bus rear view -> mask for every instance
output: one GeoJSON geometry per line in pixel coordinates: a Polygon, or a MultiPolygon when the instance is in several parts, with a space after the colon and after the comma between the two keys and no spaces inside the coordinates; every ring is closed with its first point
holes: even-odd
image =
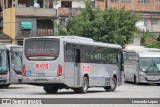
{"type": "Polygon", "coordinates": [[[73,89],[75,93],[86,93],[89,87],[103,87],[107,91],[114,91],[118,85],[121,85],[122,81],[121,82],[122,74],[121,76],[122,66],[122,47],[118,45],[95,42],[91,39],[82,37],[74,36],[64,36],[66,37],[58,36],[52,37],[33,37],[24,39],[23,65],[22,66],[23,83],[26,83],[34,85],[39,85],[44,86],[45,93],[56,93],[60,89],[69,89],[69,88],[73,89]]]}
{"type": "Polygon", "coordinates": [[[55,38],[31,38],[27,39],[25,39],[24,51],[23,63],[24,63],[22,67],[22,72],[24,81],[22,82],[29,83],[38,83],[38,85],[40,85],[44,83],[52,83],[57,81],[60,82],[61,80],[55,77],[60,77],[62,74],[62,67],[60,63],[59,53],[60,40],[55,38]]]}

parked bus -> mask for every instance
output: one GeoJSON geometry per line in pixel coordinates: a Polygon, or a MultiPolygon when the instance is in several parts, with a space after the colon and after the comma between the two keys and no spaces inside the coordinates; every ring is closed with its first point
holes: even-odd
{"type": "Polygon", "coordinates": [[[98,42],[94,42],[93,39],[74,36],[53,36],[51,37],[33,37],[24,39],[24,47],[22,71],[23,77],[23,83],[29,83],[35,85],[39,85],[44,86],[45,93],[57,93],[58,89],[66,88],[67,89],[71,88],[77,93],[86,93],[88,88],[93,87],[103,87],[107,91],[114,91],[117,85],[122,85],[122,76],[121,72],[122,66],[122,47],[119,45],[102,43],[98,42]]]}
{"type": "Polygon", "coordinates": [[[160,53],[158,52],[153,51],[153,52],[146,48],[142,48],[140,49],[130,50],[126,50],[125,49],[123,58],[124,60],[124,75],[125,81],[128,81],[136,83],[134,84],[143,83],[149,83],[160,84],[160,53]]]}
{"type": "Polygon", "coordinates": [[[21,83],[22,79],[22,71],[21,73],[22,65],[22,50],[23,50],[22,46],[5,44],[1,43],[0,44],[0,88],[8,87],[10,84],[21,83]]]}

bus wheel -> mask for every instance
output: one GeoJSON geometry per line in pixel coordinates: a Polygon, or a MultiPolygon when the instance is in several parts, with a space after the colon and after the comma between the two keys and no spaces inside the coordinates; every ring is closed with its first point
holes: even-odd
{"type": "Polygon", "coordinates": [[[9,87],[10,85],[11,84],[7,84],[3,87],[9,87]]]}
{"type": "Polygon", "coordinates": [[[44,86],[44,88],[45,92],[49,94],[53,94],[57,93],[58,89],[57,87],[49,86],[44,86]]]}
{"type": "Polygon", "coordinates": [[[89,84],[87,83],[89,83],[87,77],[84,77],[83,80],[82,87],[80,88],[74,89],[74,92],[77,93],[87,93],[88,87],[89,84]]]}
{"type": "Polygon", "coordinates": [[[115,90],[117,86],[117,82],[115,78],[112,78],[111,82],[111,86],[106,86],[103,88],[107,91],[113,91],[111,92],[115,91],[115,90]]]}
{"type": "Polygon", "coordinates": [[[134,78],[134,84],[137,85],[137,80],[135,75],[134,78]]]}
{"type": "Polygon", "coordinates": [[[5,84],[0,84],[0,88],[4,88],[5,86],[5,84]]]}
{"type": "Polygon", "coordinates": [[[160,86],[160,83],[157,83],[157,86],[160,86]]]}

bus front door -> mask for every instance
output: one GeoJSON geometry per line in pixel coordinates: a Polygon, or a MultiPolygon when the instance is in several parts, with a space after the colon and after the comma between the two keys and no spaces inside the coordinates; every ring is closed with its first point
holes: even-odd
{"type": "Polygon", "coordinates": [[[10,55],[10,83],[21,83],[22,79],[22,71],[21,73],[22,65],[22,58],[21,53],[15,52],[11,52],[10,55]]]}
{"type": "Polygon", "coordinates": [[[75,63],[74,66],[75,64],[74,68],[75,66],[74,75],[74,86],[80,86],[80,49],[75,49],[74,55],[75,53],[74,57],[75,55],[75,63]]]}

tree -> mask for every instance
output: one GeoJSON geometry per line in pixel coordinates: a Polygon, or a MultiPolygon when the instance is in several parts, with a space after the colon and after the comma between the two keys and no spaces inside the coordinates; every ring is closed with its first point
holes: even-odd
{"type": "Polygon", "coordinates": [[[90,3],[87,1],[85,1],[86,7],[85,9],[81,9],[81,14],[77,16],[73,17],[70,17],[64,30],[59,27],[58,31],[61,36],[62,34],[67,35],[75,35],[92,38],[96,41],[100,41],[106,43],[120,44],[120,45],[124,46],[133,35],[133,34],[136,30],[135,24],[138,20],[138,15],[134,14],[132,14],[128,11],[126,11],[123,7],[121,10],[113,9],[106,9],[103,11],[100,10],[99,7],[92,9],[90,3]]]}
{"type": "Polygon", "coordinates": [[[154,42],[157,42],[157,40],[158,39],[154,38],[153,37],[150,33],[148,29],[146,32],[145,31],[142,37],[141,42],[144,46],[145,45],[150,44],[154,42]]]}
{"type": "Polygon", "coordinates": [[[158,38],[154,38],[150,33],[148,29],[146,32],[145,31],[141,40],[141,42],[145,47],[150,48],[160,48],[160,44],[159,37],[158,38]]]}

